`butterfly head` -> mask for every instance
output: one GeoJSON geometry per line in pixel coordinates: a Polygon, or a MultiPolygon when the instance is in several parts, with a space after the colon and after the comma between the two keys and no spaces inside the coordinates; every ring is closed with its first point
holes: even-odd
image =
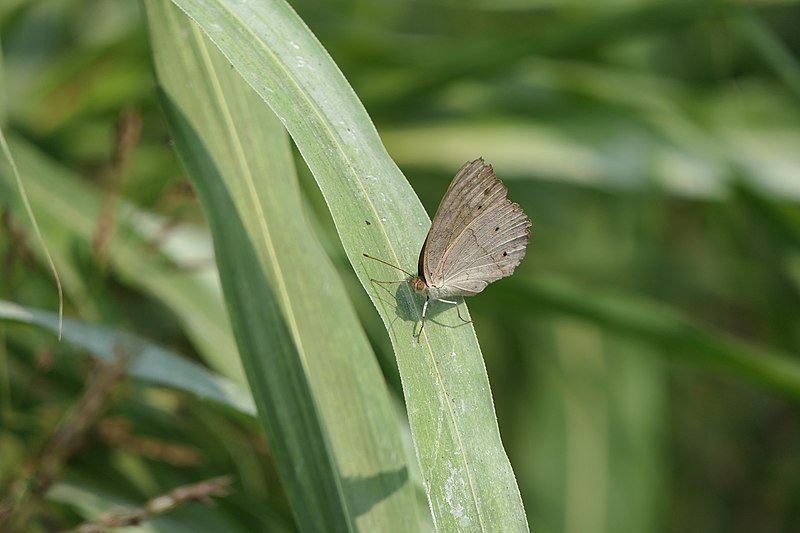
{"type": "Polygon", "coordinates": [[[428,287],[427,283],[419,276],[413,276],[408,279],[408,283],[415,292],[419,294],[426,294],[428,287]]]}

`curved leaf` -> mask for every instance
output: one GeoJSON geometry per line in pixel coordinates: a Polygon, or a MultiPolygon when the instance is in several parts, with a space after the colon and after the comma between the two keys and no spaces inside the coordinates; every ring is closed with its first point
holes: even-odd
{"type": "MultiPolygon", "coordinates": [[[[120,344],[131,347],[136,352],[126,371],[129,375],[154,384],[167,386],[193,394],[202,399],[209,400],[250,416],[255,416],[255,406],[249,392],[231,380],[214,374],[175,353],[138,336],[70,318],[63,318],[63,339],[91,353],[96,357],[111,362],[115,359],[120,344]]],[[[58,335],[58,314],[24,307],[11,302],[0,300],[0,320],[36,325],[58,335]]]]}
{"type": "Polygon", "coordinates": [[[216,255],[230,316],[250,384],[297,521],[303,530],[415,530],[416,503],[397,424],[379,368],[341,282],[305,220],[288,138],[280,122],[189,19],[172,5],[154,1],[146,3],[158,79],[163,90],[162,101],[177,149],[201,200],[214,236],[216,255]]]}
{"type": "Polygon", "coordinates": [[[325,50],[285,2],[275,0],[255,3],[208,0],[174,0],[204,31],[248,83],[276,113],[296,143],[326,199],[345,250],[361,282],[369,292],[389,332],[398,361],[413,438],[436,528],[443,530],[458,529],[524,531],[528,528],[518,488],[501,442],[484,364],[472,326],[462,326],[454,310],[433,305],[433,319],[418,342],[411,336],[421,311],[421,303],[403,283],[395,294],[370,283],[370,278],[396,277],[387,268],[361,257],[364,251],[408,269],[416,263],[416,257],[429,225],[429,218],[405,178],[387,154],[365,110],[325,50]]]}

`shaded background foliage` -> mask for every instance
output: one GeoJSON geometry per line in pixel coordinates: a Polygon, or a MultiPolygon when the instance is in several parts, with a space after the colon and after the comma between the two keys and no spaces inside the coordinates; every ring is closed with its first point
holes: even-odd
{"type": "MultiPolygon", "coordinates": [[[[797,395],[741,371],[733,378],[709,345],[736,340],[758,355],[778,352],[794,358],[800,350],[800,106],[796,2],[632,2],[553,2],[295,2],[291,3],[331,54],[366,106],[389,150],[432,214],[455,169],[479,155],[491,162],[535,224],[527,258],[512,279],[502,281],[469,302],[491,380],[501,433],[515,471],[532,528],[541,531],[795,531],[800,525],[800,473],[797,395]],[[681,317],[700,333],[677,342],[663,333],[666,310],[681,317]]],[[[165,220],[203,226],[203,216],[169,144],[169,136],[155,98],[146,31],[138,3],[64,0],[55,2],[4,2],[0,10],[5,130],[65,169],[110,209],[121,209],[118,197],[165,220]],[[122,167],[114,161],[115,129],[123,112],[139,117],[142,132],[122,167]]],[[[211,510],[197,507],[209,524],[239,528],[292,526],[265,444],[252,423],[180,395],[127,381],[106,416],[131,420],[135,431],[165,445],[186,446],[203,458],[188,467],[96,435],[68,466],[66,479],[85,481],[107,496],[137,501],[174,485],[223,472],[236,472],[243,488],[211,510]]],[[[87,359],[56,357],[67,349],[35,331],[15,327],[4,330],[0,480],[8,481],[78,395],[87,370],[87,359]]],[[[137,332],[202,361],[195,344],[155,290],[144,290],[120,272],[98,247],[77,240],[70,245],[70,275],[83,281],[67,302],[68,314],[137,332]]],[[[6,211],[0,239],[4,257],[0,298],[52,309],[53,285],[29,235],[19,232],[18,213],[6,211]]],[[[317,187],[307,173],[301,176],[308,216],[347,283],[394,394],[401,395],[394,358],[377,315],[352,275],[317,187]]],[[[76,506],[52,501],[46,513],[63,524],[76,520],[76,506]]],[[[202,248],[186,270],[213,270],[211,251],[202,248]]]]}

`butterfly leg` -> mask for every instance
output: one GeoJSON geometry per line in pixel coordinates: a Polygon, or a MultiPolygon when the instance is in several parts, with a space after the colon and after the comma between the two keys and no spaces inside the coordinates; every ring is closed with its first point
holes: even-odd
{"type": "Polygon", "coordinates": [[[444,299],[440,300],[439,301],[450,304],[455,305],[458,317],[463,323],[470,323],[473,321],[471,320],[467,320],[463,318],[460,314],[460,311],[458,306],[458,302],[455,301],[443,300],[444,299]]]}
{"type": "Polygon", "coordinates": [[[419,332],[419,333],[415,336],[418,340],[421,335],[425,325],[427,308],[430,300],[427,296],[423,306],[423,308],[421,322],[421,326],[419,332]]]}

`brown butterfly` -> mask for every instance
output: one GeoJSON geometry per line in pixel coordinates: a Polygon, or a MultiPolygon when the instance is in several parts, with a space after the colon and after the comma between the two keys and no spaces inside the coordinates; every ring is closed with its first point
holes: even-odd
{"type": "MultiPolygon", "coordinates": [[[[370,280],[379,283],[394,283],[407,281],[414,291],[426,297],[422,313],[422,322],[418,338],[424,328],[427,309],[430,299],[456,305],[457,302],[445,299],[454,296],[471,296],[480,292],[490,283],[512,274],[524,257],[530,233],[531,222],[519,205],[507,200],[507,189],[494,173],[492,167],[480,158],[464,165],[455,176],[438,207],[426,239],[422,246],[418,261],[418,274],[414,275],[401,268],[364,253],[364,256],[400,270],[411,277],[403,280],[391,281],[370,280]]],[[[467,323],[461,316],[457,307],[458,318],[467,323]]]]}

